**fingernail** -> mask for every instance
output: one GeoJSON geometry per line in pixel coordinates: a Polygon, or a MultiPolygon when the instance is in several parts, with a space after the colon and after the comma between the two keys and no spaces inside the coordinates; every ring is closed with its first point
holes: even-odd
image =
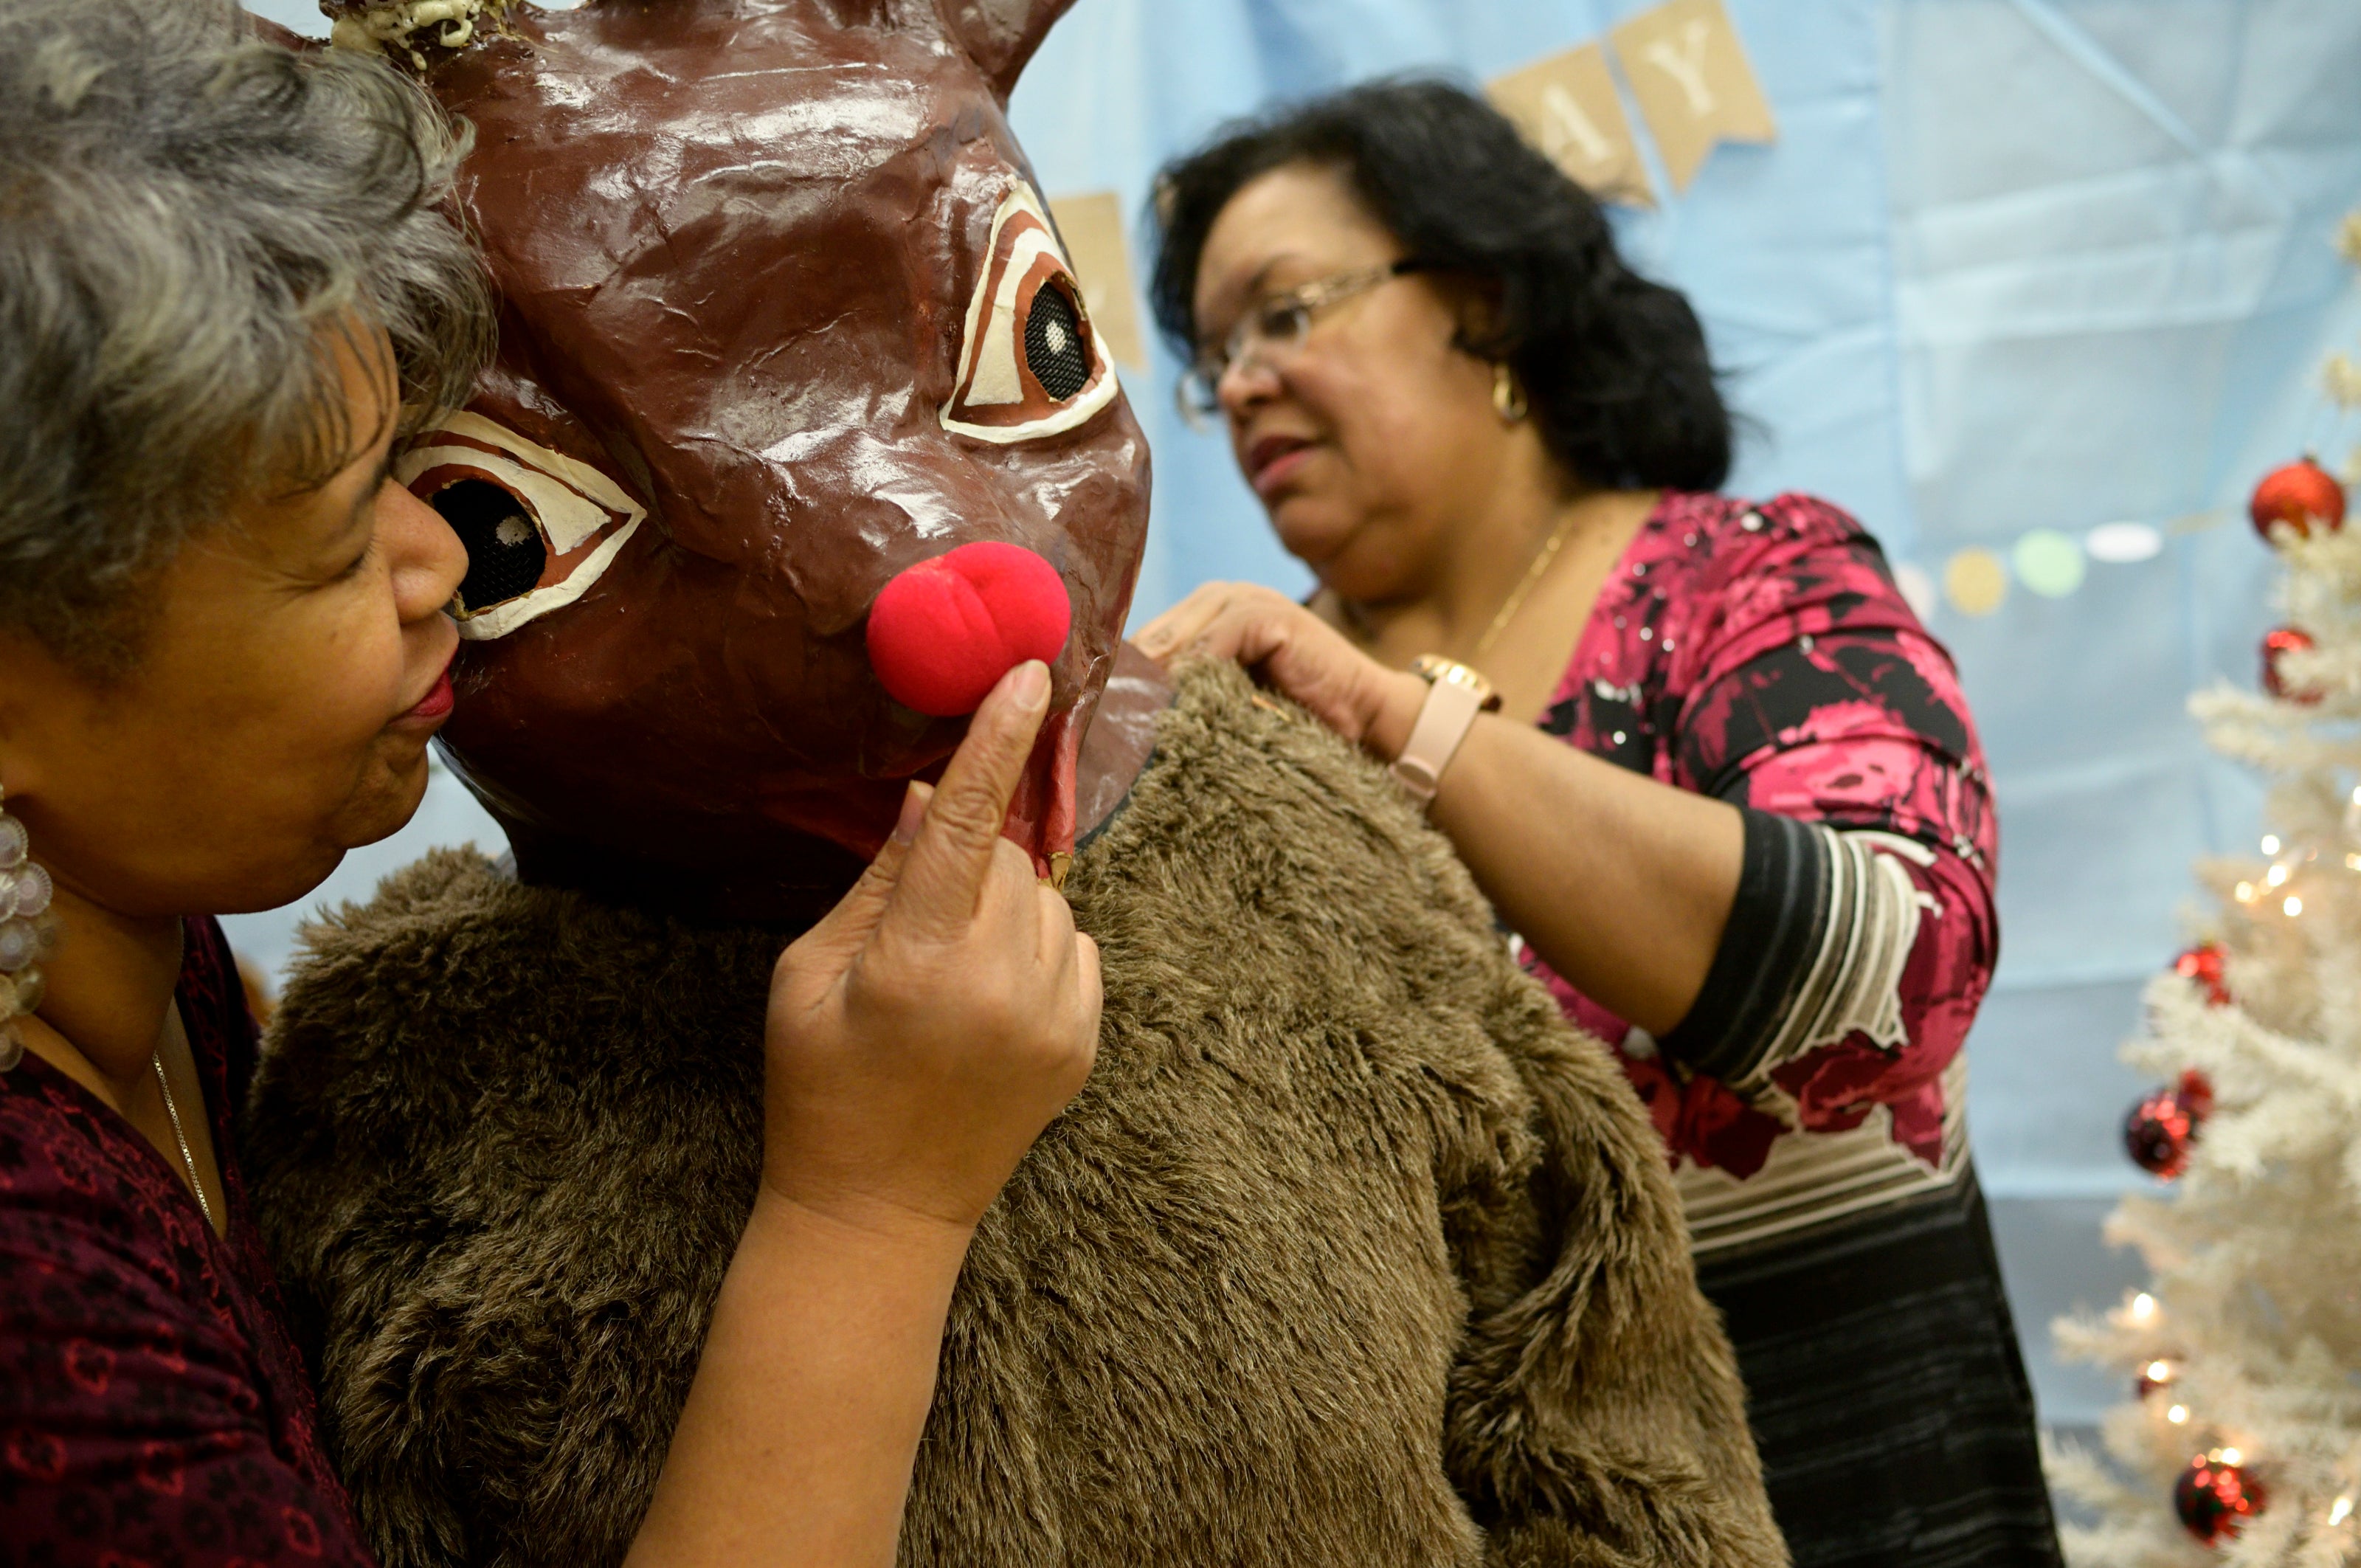
{"type": "Polygon", "coordinates": [[[1045,707],[1049,694],[1050,678],[1047,664],[1038,660],[1028,660],[1017,666],[1011,681],[1011,695],[1023,708],[1029,710],[1045,707]]]}
{"type": "Polygon", "coordinates": [[[929,785],[913,779],[908,784],[892,836],[893,840],[906,845],[914,841],[922,823],[933,792],[929,785]]]}

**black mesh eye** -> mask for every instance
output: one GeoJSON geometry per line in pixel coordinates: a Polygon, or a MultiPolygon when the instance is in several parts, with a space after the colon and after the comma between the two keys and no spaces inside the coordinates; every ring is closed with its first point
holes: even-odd
{"type": "Polygon", "coordinates": [[[1082,391],[1088,382],[1092,367],[1078,311],[1063,289],[1047,282],[1036,292],[1028,313],[1025,334],[1027,363],[1037,380],[1053,400],[1063,402],[1082,391]]]}
{"type": "Polygon", "coordinates": [[[457,593],[462,610],[478,612],[528,592],[537,584],[547,564],[547,551],[539,530],[520,501],[500,485],[478,479],[462,479],[435,493],[429,501],[458,535],[468,554],[469,567],[457,593]]]}

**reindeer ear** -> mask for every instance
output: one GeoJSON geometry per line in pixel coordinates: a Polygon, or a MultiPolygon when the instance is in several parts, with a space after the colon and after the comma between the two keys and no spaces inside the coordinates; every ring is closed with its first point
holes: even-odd
{"type": "Polygon", "coordinates": [[[1075,0],[937,0],[950,36],[980,68],[1001,99],[1006,101],[1023,70],[1056,20],[1071,8],[1075,0]]]}

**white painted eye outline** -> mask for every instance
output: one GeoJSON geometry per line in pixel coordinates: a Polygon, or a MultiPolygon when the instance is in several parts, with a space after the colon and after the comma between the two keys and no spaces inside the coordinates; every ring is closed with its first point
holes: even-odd
{"type": "Polygon", "coordinates": [[[939,412],[947,431],[999,444],[1035,440],[1078,427],[1114,402],[1120,385],[1104,340],[1090,325],[1082,293],[1039,199],[1027,183],[1019,181],[1004,199],[993,221],[985,267],[966,313],[957,389],[939,412]],[[1092,366],[1088,380],[1071,399],[1056,400],[1036,379],[1023,347],[1031,304],[1045,287],[1060,290],[1090,343],[1092,366]]]}
{"type": "Polygon", "coordinates": [[[646,515],[645,510],[597,468],[526,440],[482,415],[463,411],[449,414],[418,436],[393,466],[392,477],[424,500],[463,479],[482,479],[501,488],[522,504],[542,534],[547,558],[540,579],[531,590],[489,606],[469,608],[455,599],[451,609],[463,640],[496,640],[544,615],[576,602],[604,575],[646,515]]]}

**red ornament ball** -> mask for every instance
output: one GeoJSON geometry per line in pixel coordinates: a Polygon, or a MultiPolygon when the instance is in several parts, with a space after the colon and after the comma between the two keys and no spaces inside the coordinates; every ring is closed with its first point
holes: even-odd
{"type": "Polygon", "coordinates": [[[2258,534],[2268,543],[2273,522],[2286,522],[2301,535],[2308,536],[2312,523],[2317,522],[2333,532],[2341,527],[2346,510],[2345,491],[2334,477],[2308,456],[2273,470],[2257,484],[2250,499],[2250,517],[2258,534]]]}
{"type": "Polygon", "coordinates": [[[2178,1090],[2160,1090],[2141,1099],[2127,1114],[2124,1129],[2125,1145],[2131,1159],[2143,1169],[2167,1181],[2181,1175],[2202,1118],[2178,1090]]]}
{"type": "Polygon", "coordinates": [[[2262,685],[2271,696],[2303,704],[2316,704],[2322,699],[2323,692],[2317,688],[2292,686],[2280,671],[2280,659],[2288,652],[2311,650],[2315,646],[2314,640],[2303,631],[2283,626],[2267,633],[2261,647],[2262,685]]]}
{"type": "Polygon", "coordinates": [[[2214,1092],[2209,1078],[2201,1069],[2191,1069],[2182,1071],[2176,1087],[2179,1098],[2195,1122],[2201,1124],[2210,1116],[2213,1107],[2214,1092]]]}
{"type": "Polygon", "coordinates": [[[2225,953],[2218,943],[2207,942],[2186,950],[2178,956],[2173,966],[2175,972],[2202,988],[2210,1006],[2226,1005],[2232,999],[2225,981],[2225,953]]]}
{"type": "Polygon", "coordinates": [[[2237,1534],[2245,1519],[2261,1512],[2268,1499],[2265,1487],[2240,1464],[2228,1463],[2218,1453],[2197,1456],[2175,1481],[2174,1504],[2178,1519],[2201,1541],[2210,1546],[2237,1534]]]}
{"type": "Polygon", "coordinates": [[[871,609],[866,633],[867,652],[880,681],[893,699],[922,714],[946,718],[972,714],[1005,673],[1028,658],[1053,662],[1063,649],[1071,629],[1071,604],[1064,581],[1046,559],[1027,548],[1003,542],[977,542],[906,569],[886,585],[871,609]]]}

